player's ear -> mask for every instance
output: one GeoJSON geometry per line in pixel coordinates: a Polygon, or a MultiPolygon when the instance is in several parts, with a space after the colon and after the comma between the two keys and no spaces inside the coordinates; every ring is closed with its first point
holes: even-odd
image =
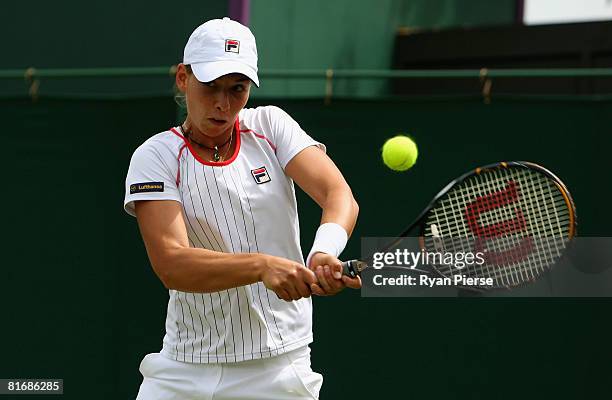
{"type": "Polygon", "coordinates": [[[177,87],[180,91],[184,93],[186,90],[190,72],[185,64],[180,63],[177,68],[176,74],[175,77],[175,82],[177,87]]]}

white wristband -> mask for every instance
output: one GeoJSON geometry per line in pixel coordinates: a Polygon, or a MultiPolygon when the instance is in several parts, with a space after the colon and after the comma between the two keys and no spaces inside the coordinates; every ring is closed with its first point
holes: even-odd
{"type": "Polygon", "coordinates": [[[341,254],[345,247],[348,240],[348,235],[345,229],[341,225],[334,223],[325,223],[320,225],[316,233],[313,245],[306,260],[306,266],[309,266],[312,256],[317,252],[327,253],[337,257],[341,254]]]}

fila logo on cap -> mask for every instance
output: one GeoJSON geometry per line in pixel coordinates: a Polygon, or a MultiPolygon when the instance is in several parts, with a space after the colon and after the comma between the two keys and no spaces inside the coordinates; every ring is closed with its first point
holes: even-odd
{"type": "Polygon", "coordinates": [[[225,52],[230,52],[239,53],[240,41],[232,39],[226,39],[225,42],[225,52]]]}
{"type": "Polygon", "coordinates": [[[257,184],[262,184],[271,181],[271,179],[268,174],[265,166],[261,167],[250,171],[257,184]]]}

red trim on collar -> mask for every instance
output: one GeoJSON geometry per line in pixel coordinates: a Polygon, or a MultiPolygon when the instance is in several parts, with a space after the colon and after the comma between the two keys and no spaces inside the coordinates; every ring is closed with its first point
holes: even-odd
{"type": "Polygon", "coordinates": [[[208,161],[201,158],[182,134],[175,128],[170,129],[173,133],[181,138],[195,159],[201,163],[208,166],[225,166],[231,164],[238,156],[241,144],[239,119],[237,118],[234,125],[234,132],[236,132],[236,144],[234,152],[230,159],[220,162],[208,161]]]}
{"type": "Polygon", "coordinates": [[[247,130],[240,130],[241,134],[242,132],[247,133],[251,133],[258,138],[266,140],[266,141],[274,151],[276,153],[277,148],[276,147],[269,139],[262,134],[260,134],[250,129],[245,129],[247,130]]]}
{"type": "Polygon", "coordinates": [[[177,158],[178,164],[179,164],[179,168],[177,170],[176,184],[177,186],[178,187],[180,183],[180,161],[183,150],[186,148],[186,144],[183,144],[179,151],[177,158]]]}

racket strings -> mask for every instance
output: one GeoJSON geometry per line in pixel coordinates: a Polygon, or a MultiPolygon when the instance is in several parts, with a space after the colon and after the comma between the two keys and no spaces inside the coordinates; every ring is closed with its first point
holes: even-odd
{"type": "MultiPolygon", "coordinates": [[[[445,233],[455,235],[462,235],[471,230],[465,223],[465,216],[463,212],[455,212],[451,215],[446,214],[446,208],[454,208],[453,197],[450,197],[442,200],[442,206],[433,211],[443,210],[445,214],[444,218],[450,229],[445,233]]],[[[551,198],[549,194],[541,191],[526,190],[526,196],[534,196],[533,200],[537,201],[540,200],[555,208],[562,208],[562,210],[557,212],[556,218],[566,218],[569,226],[569,211],[566,206],[565,200],[561,195],[551,198]]],[[[510,219],[514,218],[512,207],[497,208],[490,211],[481,212],[480,217],[485,218],[489,213],[498,214],[501,209],[507,216],[511,215],[510,219]]],[[[475,186],[468,187],[458,187],[455,191],[457,196],[470,196],[479,197],[479,193],[469,190],[475,186]]],[[[532,215],[532,220],[540,222],[548,222],[548,217],[544,219],[532,215]]],[[[465,204],[460,200],[455,201],[460,207],[465,204]]],[[[550,192],[550,185],[548,189],[550,192]]]]}
{"type": "MultiPolygon", "coordinates": [[[[513,193],[510,199],[504,187],[496,187],[495,183],[499,182],[499,177],[496,175],[497,182],[492,180],[483,179],[483,175],[477,175],[476,179],[478,186],[472,184],[472,188],[483,188],[475,191],[475,199],[486,199],[485,206],[472,224],[478,226],[492,226],[501,224],[501,221],[509,221],[516,217],[509,215],[507,207],[501,207],[501,205],[515,202],[519,193],[513,193]],[[495,194],[499,194],[497,198],[491,196],[495,194]],[[483,223],[479,223],[481,215],[483,223]]],[[[468,269],[467,276],[477,276],[492,277],[496,286],[502,286],[515,284],[519,276],[515,268],[506,268],[498,262],[496,263],[491,263],[487,261],[485,264],[468,269]]],[[[505,235],[506,240],[502,241],[497,240],[493,241],[492,245],[487,245],[497,254],[509,250],[503,247],[515,248],[519,245],[513,235],[505,235]]],[[[479,236],[474,234],[474,229],[470,229],[473,237],[479,236]]],[[[483,248],[474,250],[486,250],[483,248]]]]}
{"type": "MultiPolygon", "coordinates": [[[[536,256],[530,259],[524,260],[524,268],[519,269],[512,263],[501,263],[498,261],[494,271],[497,278],[497,283],[501,284],[505,286],[515,284],[530,278],[535,278],[540,269],[537,267],[549,261],[542,259],[542,251],[532,253],[536,256]],[[505,267],[503,270],[499,267],[505,267]]],[[[499,245],[492,249],[498,251],[503,250],[503,244],[512,245],[516,245],[519,237],[523,240],[527,235],[526,230],[522,230],[519,235],[507,235],[501,240],[496,240],[492,243],[499,245]]],[[[514,216],[508,214],[509,208],[496,208],[496,215],[500,220],[500,211],[502,211],[502,218],[507,219],[514,216]]],[[[532,207],[528,216],[538,216],[537,210],[532,207]]],[[[538,229],[537,235],[542,236],[542,231],[538,229]]],[[[498,179],[500,171],[495,171],[498,179]]],[[[535,247],[540,247],[538,242],[535,247]]],[[[535,226],[539,229],[539,224],[535,226]]],[[[491,263],[487,263],[488,268],[491,263]]],[[[486,215],[484,220],[487,220],[486,215]]]]}
{"type": "MultiPolygon", "coordinates": [[[[512,268],[512,266],[501,271],[500,266],[505,266],[498,262],[496,268],[493,269],[494,274],[497,278],[498,283],[505,285],[510,285],[529,278],[535,278],[536,274],[534,272],[538,272],[537,264],[532,260],[528,260],[525,264],[528,269],[522,269],[512,268]],[[534,264],[536,268],[533,268],[534,264]]],[[[496,248],[497,251],[502,250],[504,244],[516,244],[516,239],[519,236],[508,236],[503,240],[496,240],[494,243],[503,245],[496,248]],[[509,239],[515,239],[510,241],[509,239]]],[[[497,215],[498,219],[501,217],[499,211],[503,211],[503,218],[508,219],[508,208],[495,208],[497,212],[492,215],[497,215]]],[[[541,258],[541,253],[534,253],[540,256],[539,263],[546,262],[541,258]]],[[[526,237],[525,232],[523,231],[520,237],[526,237]]],[[[532,213],[529,215],[538,216],[537,212],[536,213],[532,213]]],[[[537,234],[542,235],[541,229],[537,234]]],[[[485,216],[484,220],[491,220],[485,216]]],[[[486,268],[491,272],[491,268],[486,268]]],[[[490,267],[490,263],[486,266],[490,267]]]]}
{"type": "Polygon", "coordinates": [[[535,279],[559,259],[568,241],[571,222],[571,213],[563,196],[556,184],[541,173],[523,168],[494,168],[470,177],[449,192],[430,213],[426,223],[425,235],[426,249],[440,248],[440,237],[445,251],[471,253],[480,246],[487,254],[487,261],[481,265],[473,265],[460,269],[452,265],[434,266],[444,277],[459,273],[474,277],[490,277],[494,279],[494,286],[501,287],[514,286],[526,281],[535,279]],[[436,232],[432,232],[433,223],[435,227],[436,232]]]}
{"type": "MultiPolygon", "coordinates": [[[[501,254],[505,255],[497,258],[491,263],[488,259],[484,266],[489,274],[493,271],[494,283],[499,286],[512,286],[526,280],[533,279],[538,275],[538,265],[528,258],[525,258],[533,243],[526,237],[524,226],[534,221],[529,221],[529,216],[535,216],[533,206],[527,213],[527,218],[521,208],[507,207],[517,201],[519,197],[524,197],[523,193],[528,186],[516,184],[515,180],[509,179],[506,187],[494,193],[505,193],[508,188],[513,187],[512,196],[502,196],[504,200],[493,205],[491,219],[485,218],[486,223],[504,224],[498,221],[512,221],[518,218],[520,222],[514,225],[508,234],[499,234],[488,242],[487,248],[491,250],[496,254],[501,254]],[[519,269],[515,263],[508,259],[507,254],[512,254],[514,259],[518,257],[525,259],[523,267],[519,269]],[[510,250],[510,248],[519,250],[510,250]]],[[[505,180],[498,169],[492,171],[495,181],[488,180],[479,175],[479,181],[486,184],[487,191],[495,190],[495,183],[505,180]]],[[[476,275],[482,274],[484,268],[478,268],[472,272],[476,275]]]]}
{"type": "MultiPolygon", "coordinates": [[[[468,272],[468,276],[478,276],[493,277],[496,285],[501,285],[514,283],[515,274],[510,271],[504,274],[501,265],[490,265],[486,263],[481,266],[477,266],[468,272]],[[513,278],[511,282],[509,278],[513,278]]],[[[478,215],[477,219],[473,222],[478,226],[492,226],[506,220],[510,217],[506,211],[506,207],[498,207],[498,203],[492,205],[491,210],[486,210],[478,215]],[[482,215],[483,224],[479,224],[479,217],[482,215]]],[[[475,191],[475,199],[483,199],[496,193],[504,193],[505,187],[495,188],[494,181],[483,179],[481,175],[476,176],[478,182],[478,186],[472,184],[472,189],[480,188],[484,189],[475,191]]],[[[497,243],[493,242],[498,246],[492,246],[495,252],[507,251],[497,243]]],[[[518,245],[513,240],[509,240],[511,247],[518,245]]],[[[507,197],[500,200],[508,201],[507,197]]],[[[475,237],[473,230],[472,231],[472,236],[475,237]]]]}

